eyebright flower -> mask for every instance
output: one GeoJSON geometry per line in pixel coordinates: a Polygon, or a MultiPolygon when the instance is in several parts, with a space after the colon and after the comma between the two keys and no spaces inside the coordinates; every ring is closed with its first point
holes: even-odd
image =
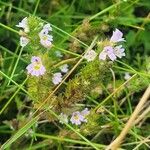
{"type": "Polygon", "coordinates": [[[59,73],[55,73],[53,76],[52,81],[55,85],[59,84],[62,80],[62,74],[58,72],[59,73]]]}
{"type": "Polygon", "coordinates": [[[85,109],[81,111],[81,115],[83,115],[85,117],[90,114],[90,110],[89,112],[88,108],[85,108],[85,109]]]}
{"type": "Polygon", "coordinates": [[[84,56],[85,59],[89,62],[94,60],[97,55],[97,53],[93,50],[91,50],[87,52],[84,56]]]}
{"type": "Polygon", "coordinates": [[[117,57],[122,58],[124,55],[125,57],[125,51],[124,53],[125,49],[121,46],[123,45],[119,45],[119,46],[114,47],[114,53],[117,57]]]}
{"type": "Polygon", "coordinates": [[[36,56],[33,56],[31,59],[31,64],[30,64],[26,67],[28,74],[31,74],[33,76],[38,76],[43,75],[46,71],[45,67],[42,65],[41,58],[36,56]]]}
{"type": "Polygon", "coordinates": [[[104,47],[103,51],[100,53],[99,58],[101,60],[106,60],[107,56],[113,61],[116,60],[117,57],[116,56],[114,53],[114,50],[112,46],[107,46],[105,47],[104,47]]]}
{"type": "Polygon", "coordinates": [[[117,59],[117,57],[119,58],[123,58],[121,57],[125,56],[125,51],[124,53],[125,49],[121,46],[123,45],[117,45],[117,42],[125,41],[123,37],[122,39],[123,35],[123,33],[119,30],[117,28],[114,32],[113,30],[113,34],[110,40],[110,41],[111,42],[115,43],[113,45],[110,43],[111,44],[109,45],[104,47],[103,51],[100,53],[99,58],[101,60],[106,60],[107,56],[113,61],[117,59]]]}
{"type": "Polygon", "coordinates": [[[50,30],[51,32],[52,30],[52,29],[50,25],[51,24],[48,24],[44,25],[42,30],[41,30],[39,34],[40,40],[41,45],[42,45],[46,48],[50,48],[52,44],[53,38],[53,36],[48,34],[50,30]]]}
{"type": "Polygon", "coordinates": [[[59,118],[62,120],[58,121],[63,124],[66,123],[68,123],[68,116],[65,114],[61,113],[59,116],[59,118]]]}
{"type": "Polygon", "coordinates": [[[29,39],[23,36],[21,36],[20,39],[20,44],[23,48],[25,46],[29,43],[29,39]]]}
{"type": "Polygon", "coordinates": [[[130,79],[131,77],[129,73],[127,72],[126,71],[124,78],[126,80],[130,79]]]}
{"type": "Polygon", "coordinates": [[[68,68],[68,64],[65,64],[59,67],[61,71],[61,72],[66,73],[67,73],[69,69],[68,68]]]}
{"type": "Polygon", "coordinates": [[[41,45],[42,45],[46,48],[50,48],[52,44],[53,38],[51,35],[46,35],[44,34],[40,36],[40,41],[41,45]]]}
{"type": "Polygon", "coordinates": [[[84,122],[84,118],[79,111],[75,111],[77,112],[73,112],[73,113],[70,120],[72,124],[79,125],[83,122],[84,122]]]}
{"type": "Polygon", "coordinates": [[[52,29],[50,25],[51,24],[48,24],[44,25],[42,30],[40,31],[39,36],[42,36],[43,34],[46,35],[50,32],[48,31],[52,31],[52,29]]]}
{"type": "Polygon", "coordinates": [[[123,34],[120,30],[116,29],[117,30],[113,31],[113,34],[111,38],[110,37],[110,42],[114,42],[114,43],[118,42],[125,41],[123,37],[122,39],[123,35],[123,34]]]}
{"type": "Polygon", "coordinates": [[[43,29],[48,31],[52,31],[52,29],[49,23],[47,25],[46,23],[43,27],[43,29]]]}
{"type": "Polygon", "coordinates": [[[87,109],[89,108],[85,108],[82,112],[81,110],[81,115],[84,117],[84,121],[82,122],[87,122],[86,116],[87,117],[90,113],[91,112],[87,109]]]}
{"type": "Polygon", "coordinates": [[[21,22],[20,21],[18,25],[15,26],[25,29],[24,30],[24,32],[28,33],[30,30],[29,29],[27,17],[25,17],[21,22]]]}

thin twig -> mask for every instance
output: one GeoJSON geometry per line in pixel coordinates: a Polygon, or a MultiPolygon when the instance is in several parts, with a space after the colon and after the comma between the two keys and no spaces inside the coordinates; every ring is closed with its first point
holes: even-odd
{"type": "Polygon", "coordinates": [[[149,85],[142,97],[135,109],[130,118],[126,124],[124,128],[121,132],[119,136],[105,149],[108,150],[117,150],[118,147],[119,149],[119,147],[126,135],[133,125],[135,120],[140,112],[143,106],[150,96],[150,85],[149,85]]]}

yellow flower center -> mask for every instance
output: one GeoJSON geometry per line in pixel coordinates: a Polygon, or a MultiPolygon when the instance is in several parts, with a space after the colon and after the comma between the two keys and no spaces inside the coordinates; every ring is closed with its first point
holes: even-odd
{"type": "Polygon", "coordinates": [[[47,36],[45,35],[44,34],[42,38],[45,42],[47,40],[47,36]]]}
{"type": "Polygon", "coordinates": [[[42,62],[34,62],[33,65],[35,70],[39,70],[42,64],[40,63],[42,62]]]}
{"type": "Polygon", "coordinates": [[[39,70],[41,66],[42,65],[35,65],[34,68],[35,70],[39,70]]]}
{"type": "Polygon", "coordinates": [[[79,120],[79,116],[77,115],[75,115],[74,118],[75,120],[79,120]]]}

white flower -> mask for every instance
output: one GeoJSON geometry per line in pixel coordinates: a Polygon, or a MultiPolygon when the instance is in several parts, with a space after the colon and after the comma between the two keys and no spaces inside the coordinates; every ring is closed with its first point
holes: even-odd
{"type": "Polygon", "coordinates": [[[90,113],[91,112],[87,109],[89,108],[85,108],[82,112],[81,110],[81,115],[84,117],[84,121],[82,122],[87,122],[86,116],[87,117],[90,113]]]}
{"type": "Polygon", "coordinates": [[[31,59],[31,64],[30,64],[26,67],[28,74],[31,74],[33,76],[38,76],[43,75],[46,71],[45,67],[42,65],[41,58],[36,56],[33,56],[31,59]]]}
{"type": "Polygon", "coordinates": [[[123,35],[123,34],[120,30],[116,29],[117,30],[113,31],[113,34],[110,40],[110,41],[115,43],[118,42],[125,41],[123,37],[122,39],[123,35]]]}
{"type": "Polygon", "coordinates": [[[53,36],[48,34],[50,30],[51,32],[52,30],[52,29],[50,25],[51,24],[48,24],[44,25],[42,30],[41,30],[39,34],[40,40],[41,45],[42,45],[46,48],[50,48],[52,44],[53,38],[53,36]]]}
{"type": "Polygon", "coordinates": [[[88,108],[85,108],[85,109],[81,111],[81,115],[83,115],[85,117],[90,114],[90,110],[89,112],[88,108]]]}
{"type": "Polygon", "coordinates": [[[130,72],[126,72],[124,78],[126,80],[130,79],[131,77],[129,73],[130,72]]]}
{"type": "Polygon", "coordinates": [[[91,50],[87,52],[84,56],[85,59],[89,62],[94,60],[97,55],[97,53],[93,50],[91,50]]]}
{"type": "Polygon", "coordinates": [[[29,29],[27,17],[25,17],[21,22],[20,21],[18,25],[15,26],[25,29],[24,30],[24,32],[28,33],[30,30],[29,29]]]}
{"type": "Polygon", "coordinates": [[[21,36],[20,39],[20,44],[23,48],[25,46],[29,43],[29,39],[25,37],[21,36]]]}
{"type": "Polygon", "coordinates": [[[42,30],[40,31],[39,36],[40,37],[44,35],[48,35],[49,31],[52,31],[52,29],[50,25],[51,24],[47,24],[45,25],[44,25],[42,30]]]}
{"type": "Polygon", "coordinates": [[[55,85],[59,84],[62,80],[62,74],[58,72],[59,73],[55,73],[53,76],[52,81],[55,85]]]}
{"type": "Polygon", "coordinates": [[[48,31],[52,31],[52,29],[49,23],[47,25],[46,23],[43,27],[43,29],[44,29],[48,31]]]}
{"type": "Polygon", "coordinates": [[[59,122],[63,124],[66,123],[68,123],[68,116],[65,114],[61,113],[59,116],[60,120],[59,122]]]}
{"type": "Polygon", "coordinates": [[[125,49],[121,47],[123,46],[121,45],[114,47],[114,53],[117,57],[122,58],[124,55],[125,57],[125,51],[124,53],[125,49]]]}
{"type": "Polygon", "coordinates": [[[113,61],[116,60],[117,57],[116,56],[114,53],[114,50],[112,46],[107,46],[105,47],[104,47],[103,51],[100,53],[99,58],[101,60],[106,60],[107,56],[113,61]]]}
{"type": "Polygon", "coordinates": [[[42,34],[44,35],[40,35],[40,41],[41,45],[42,45],[46,48],[50,48],[52,44],[53,38],[52,36],[47,34],[42,34]]]}
{"type": "Polygon", "coordinates": [[[65,64],[59,67],[61,71],[61,72],[66,73],[67,73],[69,69],[68,68],[68,64],[65,64]]]}
{"type": "Polygon", "coordinates": [[[73,113],[70,120],[72,124],[79,125],[83,122],[82,121],[84,122],[84,118],[79,111],[77,111],[73,113]]]}

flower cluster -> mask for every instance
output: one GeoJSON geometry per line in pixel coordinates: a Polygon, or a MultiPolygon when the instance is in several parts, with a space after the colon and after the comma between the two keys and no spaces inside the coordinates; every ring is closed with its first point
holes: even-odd
{"type": "Polygon", "coordinates": [[[56,85],[59,84],[62,81],[62,73],[67,73],[69,69],[68,69],[69,66],[68,66],[68,64],[65,64],[59,67],[60,70],[61,70],[61,72],[57,72],[57,73],[53,74],[53,78],[52,78],[52,81],[54,85],[56,85]],[[61,72],[63,72],[61,73],[61,72]]]}
{"type": "Polygon", "coordinates": [[[39,34],[40,40],[41,45],[45,47],[46,48],[50,48],[52,44],[53,38],[53,36],[48,34],[50,30],[51,32],[52,30],[52,29],[50,25],[51,24],[48,24],[44,25],[42,30],[41,30],[39,34]]]}
{"type": "MultiPolygon", "coordinates": [[[[73,112],[71,117],[70,120],[72,124],[79,125],[83,122],[87,122],[87,118],[86,117],[90,114],[90,110],[89,112],[88,108],[85,108],[83,111],[79,112],[80,111],[73,112]]],[[[60,123],[68,123],[69,121],[68,120],[68,116],[65,114],[61,113],[59,116],[61,120],[60,119],[60,123]]]]}
{"type": "Polygon", "coordinates": [[[30,64],[26,67],[28,74],[32,75],[33,76],[39,76],[43,75],[46,71],[45,67],[42,65],[42,62],[40,57],[34,56],[31,58],[31,64],[30,64]]]}
{"type": "MultiPolygon", "coordinates": [[[[50,25],[51,24],[45,24],[42,28],[42,29],[38,35],[39,35],[40,40],[40,44],[46,48],[50,48],[52,44],[53,38],[53,36],[48,34],[50,30],[51,32],[52,30],[52,29],[50,25]]],[[[20,44],[22,47],[26,46],[29,42],[30,41],[28,35],[27,35],[30,31],[30,29],[28,23],[28,19],[26,16],[21,22],[20,21],[18,25],[16,25],[16,26],[23,29],[23,31],[22,29],[20,33],[21,35],[20,40],[20,44]]]]}
{"type": "MultiPolygon", "coordinates": [[[[22,47],[26,46],[29,42],[30,41],[29,38],[28,39],[26,35],[30,30],[28,24],[28,19],[26,16],[21,22],[20,21],[18,25],[16,25],[16,26],[23,29],[23,32],[26,34],[22,34],[20,38],[20,44],[22,47]]],[[[22,30],[21,29],[21,31],[22,31],[22,30]]]]}
{"type": "Polygon", "coordinates": [[[120,42],[124,42],[125,41],[123,37],[123,33],[119,30],[117,28],[114,32],[113,30],[113,35],[111,37],[109,43],[111,43],[104,47],[104,48],[100,54],[99,57],[100,60],[106,60],[107,57],[111,60],[113,61],[117,59],[117,57],[119,58],[123,58],[121,57],[125,56],[124,49],[122,46],[123,45],[116,45],[120,42]]]}

